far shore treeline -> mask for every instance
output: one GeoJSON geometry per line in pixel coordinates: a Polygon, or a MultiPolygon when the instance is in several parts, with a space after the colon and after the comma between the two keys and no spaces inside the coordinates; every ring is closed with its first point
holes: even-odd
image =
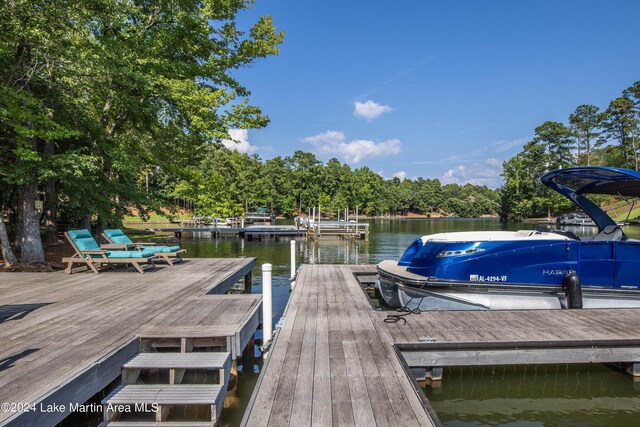
{"type": "Polygon", "coordinates": [[[366,166],[354,169],[334,158],[325,163],[319,161],[313,153],[297,151],[290,156],[273,158],[263,161],[256,155],[244,154],[210,145],[201,161],[189,168],[189,178],[178,181],[159,170],[150,179],[150,192],[161,196],[163,200],[174,200],[176,205],[195,207],[199,215],[223,217],[237,216],[260,207],[266,208],[274,214],[290,217],[318,207],[327,215],[358,207],[360,213],[371,216],[416,214],[429,215],[433,214],[472,217],[488,214],[495,215],[499,207],[499,191],[482,186],[450,184],[444,185],[437,179],[385,179],[366,166]]]}

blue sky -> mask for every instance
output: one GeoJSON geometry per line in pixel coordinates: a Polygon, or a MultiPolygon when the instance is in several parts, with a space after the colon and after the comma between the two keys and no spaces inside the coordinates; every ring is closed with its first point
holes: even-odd
{"type": "Polygon", "coordinates": [[[262,159],[290,155],[297,149],[314,152],[324,162],[333,156],[355,168],[365,165],[383,176],[438,178],[444,183],[455,182],[499,186],[502,161],[516,154],[533,135],[535,127],[547,120],[565,121],[578,105],[588,103],[604,108],[626,88],[640,78],[640,33],[638,29],[640,1],[512,1],[334,1],[257,0],[253,10],[241,14],[239,24],[246,27],[260,15],[271,14],[278,29],[286,34],[278,56],[267,58],[234,74],[252,92],[251,101],[272,119],[267,128],[235,133],[234,138],[243,141],[239,149],[258,154],[262,159]]]}

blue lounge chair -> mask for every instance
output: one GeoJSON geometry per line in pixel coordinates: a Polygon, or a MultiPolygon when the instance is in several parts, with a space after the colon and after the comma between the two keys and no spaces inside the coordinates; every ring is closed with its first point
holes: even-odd
{"type": "Polygon", "coordinates": [[[71,274],[74,264],[80,264],[85,265],[98,275],[99,273],[98,267],[105,265],[118,264],[131,264],[139,273],[144,273],[141,264],[149,264],[153,266],[153,259],[156,257],[152,251],[148,251],[106,250],[101,248],[88,230],[85,229],[81,230],[70,230],[64,234],[76,253],[71,257],[65,257],[62,261],[68,263],[68,267],[64,270],[66,274],[71,274]]]}
{"type": "Polygon", "coordinates": [[[182,249],[178,246],[165,246],[157,245],[154,243],[135,243],[120,229],[105,229],[102,235],[109,244],[101,246],[104,248],[130,250],[152,251],[157,257],[160,257],[166,261],[170,266],[174,265],[172,258],[177,258],[181,263],[182,261],[181,254],[186,253],[186,249],[182,249]]]}

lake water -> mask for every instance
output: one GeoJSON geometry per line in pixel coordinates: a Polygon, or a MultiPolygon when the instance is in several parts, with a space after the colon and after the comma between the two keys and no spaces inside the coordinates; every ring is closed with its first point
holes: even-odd
{"type": "MultiPolygon", "coordinates": [[[[471,368],[456,377],[457,371],[446,373],[442,389],[426,390],[437,413],[441,413],[443,423],[454,426],[511,425],[539,426],[544,425],[625,425],[624,413],[627,409],[637,416],[640,405],[640,388],[625,376],[598,365],[590,366],[549,368],[543,370],[532,367],[509,368],[509,374],[485,374],[490,367],[485,367],[483,371],[471,368]],[[627,405],[614,404],[609,411],[602,406],[611,402],[627,402],[627,405]],[[579,393],[566,394],[569,388],[579,393]],[[510,377],[502,382],[497,381],[505,376],[510,377]],[[547,417],[540,414],[545,412],[553,414],[547,417]],[[455,381],[450,381],[449,376],[455,376],[455,381]],[[484,390],[493,390],[489,395],[484,390]],[[529,394],[520,394],[524,389],[529,394]]],[[[423,235],[444,232],[479,230],[514,230],[535,228],[535,224],[515,223],[504,224],[493,218],[485,219],[428,219],[394,220],[382,219],[370,220],[370,242],[337,239],[329,237],[320,239],[318,244],[308,243],[304,237],[296,239],[296,264],[376,264],[385,259],[397,259],[414,240],[423,235]]],[[[273,302],[274,326],[283,313],[290,295],[290,238],[256,240],[252,241],[229,237],[211,238],[210,233],[184,234],[179,244],[186,249],[189,257],[257,257],[257,266],[253,273],[253,293],[261,293],[261,265],[268,262],[273,266],[273,302]]],[[[261,368],[259,363],[252,367],[239,366],[239,393],[233,407],[223,410],[221,425],[234,426],[239,424],[261,368]]],[[[595,229],[588,227],[570,229],[578,235],[595,234],[595,229]]],[[[627,227],[624,231],[631,237],[640,238],[640,227],[627,227]]],[[[292,224],[292,221],[278,221],[278,224],[292,224]]]]}

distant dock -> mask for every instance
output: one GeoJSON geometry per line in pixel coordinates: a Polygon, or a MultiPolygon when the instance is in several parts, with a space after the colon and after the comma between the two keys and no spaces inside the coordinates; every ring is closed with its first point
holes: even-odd
{"type": "MultiPolygon", "coordinates": [[[[0,273],[0,343],[0,402],[29,403],[36,405],[34,410],[19,408],[0,411],[0,426],[53,426],[70,414],[70,403],[82,404],[121,375],[134,383],[141,366],[171,369],[171,386],[164,386],[165,390],[178,390],[177,394],[162,398],[164,402],[157,414],[156,422],[161,422],[168,411],[167,404],[188,404],[197,394],[187,385],[180,385],[185,368],[195,367],[219,370],[222,384],[193,388],[207,390],[206,403],[211,406],[211,426],[220,410],[229,371],[229,361],[239,357],[250,341],[259,323],[261,296],[253,294],[222,295],[243,277],[246,285],[251,285],[251,272],[257,262],[254,258],[237,259],[189,259],[173,267],[163,266],[143,274],[121,271],[105,271],[99,275],[79,273],[69,276],[62,273],[0,273]],[[163,353],[147,353],[152,356],[123,372],[123,364],[145,347],[150,348],[173,347],[178,351],[163,358],[163,353]],[[198,346],[222,348],[223,353],[189,353],[198,346]],[[41,406],[58,409],[49,412],[40,410],[41,406]],[[219,393],[215,396],[210,395],[211,389],[219,393]]],[[[136,403],[144,390],[136,385],[126,390],[115,390],[112,402],[136,403]]],[[[118,415],[109,412],[105,417],[118,415]]]]}
{"type": "Polygon", "coordinates": [[[368,241],[369,237],[369,223],[349,223],[333,221],[333,222],[326,221],[326,222],[306,224],[297,226],[293,225],[254,225],[243,227],[221,226],[204,226],[184,227],[162,228],[147,228],[148,231],[163,233],[173,233],[176,238],[181,238],[183,233],[202,233],[211,235],[212,237],[229,236],[236,236],[250,240],[266,238],[294,237],[305,237],[310,240],[317,241],[323,236],[327,237],[332,236],[334,237],[360,239],[368,241]]]}
{"type": "Polygon", "coordinates": [[[640,309],[477,311],[430,311],[404,316],[395,323],[384,322],[388,315],[401,314],[393,311],[375,311],[358,281],[358,277],[375,280],[375,266],[341,265],[304,265],[299,269],[294,289],[243,420],[244,426],[353,425],[440,425],[439,420],[416,380],[415,374],[436,386],[442,381],[442,367],[449,366],[498,364],[599,363],[616,363],[633,375],[640,375],[640,309]]]}

